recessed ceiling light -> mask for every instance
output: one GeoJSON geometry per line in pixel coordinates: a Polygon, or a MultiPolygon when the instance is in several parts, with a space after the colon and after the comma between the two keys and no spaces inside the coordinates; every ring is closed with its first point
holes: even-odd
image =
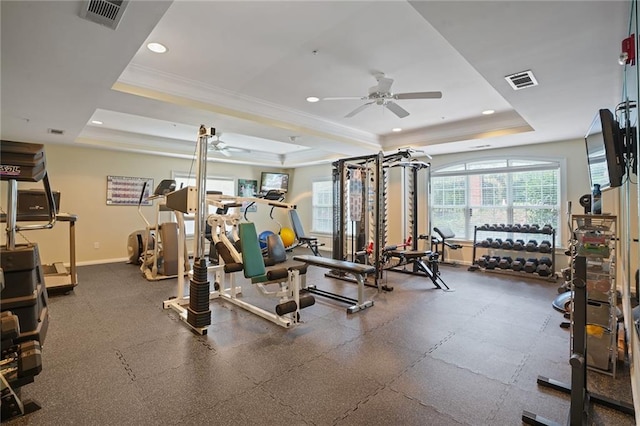
{"type": "Polygon", "coordinates": [[[490,110],[486,110],[482,111],[482,114],[485,115],[490,115],[495,113],[495,110],[488,109],[490,110]]]}
{"type": "Polygon", "coordinates": [[[319,101],[320,99],[318,97],[312,96],[310,96],[306,98],[307,102],[314,103],[319,101]]]}
{"type": "Polygon", "coordinates": [[[98,120],[92,120],[91,122],[92,124],[101,125],[103,124],[103,122],[98,120]]]}
{"type": "Polygon", "coordinates": [[[160,43],[154,42],[152,42],[147,44],[147,48],[151,51],[155,53],[165,53],[167,50],[166,46],[160,43]]]}
{"type": "Polygon", "coordinates": [[[402,128],[394,128],[393,127],[392,132],[398,132],[402,131],[402,128]]]}

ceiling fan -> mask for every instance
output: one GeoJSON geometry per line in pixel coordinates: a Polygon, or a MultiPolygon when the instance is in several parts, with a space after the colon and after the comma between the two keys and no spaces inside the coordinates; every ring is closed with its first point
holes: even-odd
{"type": "Polygon", "coordinates": [[[230,158],[232,152],[251,152],[250,150],[242,148],[232,147],[228,145],[225,141],[220,140],[221,133],[215,134],[215,140],[211,141],[210,145],[211,149],[214,153],[218,153],[223,155],[230,158]]]}
{"type": "Polygon", "coordinates": [[[374,73],[377,83],[375,86],[370,87],[367,96],[328,97],[321,99],[326,101],[339,100],[352,100],[357,99],[367,101],[367,102],[346,115],[345,118],[349,118],[354,116],[373,104],[380,105],[389,110],[400,118],[407,117],[410,113],[393,101],[399,100],[414,99],[440,99],[443,94],[439,91],[399,93],[391,93],[391,86],[394,80],[384,76],[384,73],[374,73]]]}

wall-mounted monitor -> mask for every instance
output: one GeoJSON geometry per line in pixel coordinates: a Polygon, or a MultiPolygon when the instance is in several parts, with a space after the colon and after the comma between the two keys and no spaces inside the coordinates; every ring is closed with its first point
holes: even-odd
{"type": "Polygon", "coordinates": [[[289,175],[286,173],[266,172],[262,172],[261,177],[260,192],[266,192],[270,190],[279,190],[284,192],[288,192],[289,179],[289,175]]]}
{"type": "Polygon", "coordinates": [[[595,117],[585,138],[591,189],[596,184],[600,185],[601,190],[621,186],[625,171],[624,156],[624,144],[622,132],[618,123],[615,119],[611,111],[607,109],[601,109],[595,117]]]}

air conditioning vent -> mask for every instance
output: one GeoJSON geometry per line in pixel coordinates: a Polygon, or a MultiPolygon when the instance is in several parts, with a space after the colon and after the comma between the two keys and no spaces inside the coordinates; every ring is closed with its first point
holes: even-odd
{"type": "Polygon", "coordinates": [[[514,90],[520,90],[526,88],[532,87],[538,85],[538,83],[531,70],[520,72],[506,76],[505,78],[510,85],[514,90]]]}
{"type": "Polygon", "coordinates": [[[117,27],[121,19],[129,0],[84,0],[80,16],[90,21],[91,21],[115,30],[117,27]]]}
{"type": "Polygon", "coordinates": [[[64,130],[58,129],[50,128],[46,130],[48,131],[47,132],[51,134],[58,135],[62,135],[64,134],[64,130]]]}

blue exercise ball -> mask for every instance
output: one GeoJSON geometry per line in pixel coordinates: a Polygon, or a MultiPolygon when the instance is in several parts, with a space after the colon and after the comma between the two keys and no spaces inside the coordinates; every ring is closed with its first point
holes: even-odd
{"type": "Polygon", "coordinates": [[[269,235],[274,235],[274,232],[268,230],[260,233],[258,237],[259,243],[261,249],[265,249],[267,246],[267,240],[269,235]]]}

